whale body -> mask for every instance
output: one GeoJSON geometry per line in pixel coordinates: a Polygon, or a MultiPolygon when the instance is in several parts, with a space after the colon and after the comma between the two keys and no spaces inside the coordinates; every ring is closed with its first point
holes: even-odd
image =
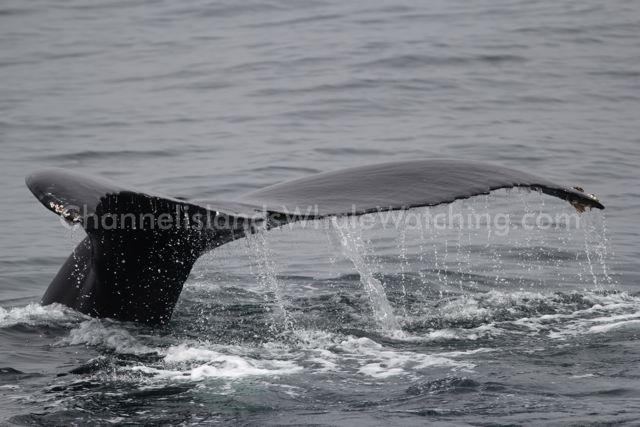
{"type": "Polygon", "coordinates": [[[566,200],[579,210],[604,207],[596,198],[577,187],[565,187],[531,174],[492,164],[453,160],[419,160],[386,163],[322,173],[274,185],[242,195],[233,200],[183,200],[145,192],[105,179],[61,169],[50,169],[37,172],[26,178],[27,186],[43,205],[70,223],[81,224],[88,236],[79,243],[52,281],[41,300],[41,305],[60,303],[90,316],[160,325],[169,321],[182,289],[196,260],[210,250],[263,228],[269,229],[297,221],[439,205],[505,188],[526,187],[566,200]]]}

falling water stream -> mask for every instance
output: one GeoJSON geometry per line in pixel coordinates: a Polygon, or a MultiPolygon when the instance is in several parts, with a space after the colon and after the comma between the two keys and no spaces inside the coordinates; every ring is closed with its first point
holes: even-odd
{"type": "Polygon", "coordinates": [[[277,277],[277,265],[266,235],[266,229],[262,229],[247,237],[247,243],[250,250],[252,251],[255,265],[255,270],[259,282],[267,293],[272,294],[275,300],[273,325],[276,330],[281,325],[285,330],[292,331],[294,328],[294,323],[285,305],[285,299],[282,294],[282,286],[277,277]]]}
{"type": "MultiPolygon", "coordinates": [[[[396,315],[407,316],[408,279],[406,271],[417,271],[424,288],[428,287],[428,279],[422,271],[426,263],[435,273],[435,281],[439,286],[441,299],[444,291],[465,295],[475,289],[476,283],[471,277],[474,267],[471,252],[472,233],[475,241],[483,234],[469,226],[466,231],[462,219],[469,218],[479,210],[477,200],[469,203],[457,203],[454,213],[458,221],[443,229],[432,224],[415,233],[408,229],[402,210],[394,220],[395,248],[399,269],[399,288],[400,296],[397,309],[402,312],[395,313],[385,290],[385,284],[375,275],[378,267],[371,243],[363,237],[363,228],[351,217],[333,217],[323,224],[327,226],[324,234],[330,251],[329,262],[336,268],[336,253],[341,253],[353,266],[358,273],[375,322],[382,331],[396,334],[402,330],[396,315]],[[420,266],[412,266],[408,257],[409,237],[419,240],[416,244],[420,266]]],[[[544,274],[555,274],[558,281],[566,280],[560,271],[561,265],[545,252],[550,244],[566,249],[567,243],[573,239],[576,231],[570,227],[556,227],[552,237],[537,230],[525,230],[533,224],[505,223],[511,233],[498,233],[488,219],[484,222],[478,221],[476,226],[487,226],[485,249],[490,270],[496,285],[510,281],[519,284],[531,283],[531,277],[541,277],[540,282],[545,283],[544,274]],[[520,266],[521,273],[529,276],[510,277],[504,268],[506,254],[510,257],[509,262],[520,266]],[[502,246],[509,247],[508,251],[503,251],[502,246]]],[[[266,230],[261,230],[247,238],[248,246],[252,255],[258,279],[266,293],[274,297],[273,312],[273,322],[281,328],[291,331],[295,326],[293,318],[287,309],[287,298],[278,277],[277,266],[266,230]]],[[[613,279],[608,275],[606,225],[600,213],[591,212],[597,218],[582,219],[583,251],[577,253],[582,277],[590,277],[592,287],[599,288],[602,282],[612,285],[613,279]]],[[[525,215],[544,211],[544,202],[537,208],[532,208],[525,196],[521,195],[525,215]]],[[[425,208],[421,213],[428,218],[433,212],[425,208]]]]}
{"type": "Polygon", "coordinates": [[[342,253],[350,260],[360,275],[360,279],[371,305],[374,315],[375,320],[384,331],[400,331],[400,326],[395,317],[391,306],[388,300],[382,283],[374,275],[370,265],[365,258],[367,248],[357,227],[350,226],[349,221],[346,217],[332,217],[331,223],[341,245],[342,253]]]}

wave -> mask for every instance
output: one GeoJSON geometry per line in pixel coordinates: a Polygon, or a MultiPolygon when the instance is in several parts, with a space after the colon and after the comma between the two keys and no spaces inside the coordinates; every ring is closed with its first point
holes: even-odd
{"type": "Polygon", "coordinates": [[[94,160],[127,159],[145,159],[163,157],[172,157],[180,152],[176,150],[84,150],[70,153],[61,154],[38,156],[38,159],[50,161],[73,161],[94,160]]]}
{"type": "Polygon", "coordinates": [[[457,65],[464,65],[476,63],[499,64],[504,63],[523,63],[527,61],[526,57],[518,55],[506,54],[487,54],[464,56],[434,56],[410,54],[412,55],[396,55],[364,63],[358,64],[358,68],[367,68],[371,67],[378,68],[392,68],[405,69],[428,66],[457,65]]]}
{"type": "Polygon", "coordinates": [[[0,328],[9,328],[18,325],[44,326],[65,325],[71,325],[81,318],[86,318],[86,316],[64,306],[57,304],[45,306],[36,303],[32,303],[22,307],[16,307],[7,309],[0,307],[0,328]]]}

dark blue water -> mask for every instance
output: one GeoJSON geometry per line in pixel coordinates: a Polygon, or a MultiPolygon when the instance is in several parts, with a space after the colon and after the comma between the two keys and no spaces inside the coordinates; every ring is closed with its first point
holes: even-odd
{"type": "MultiPolygon", "coordinates": [[[[640,67],[640,7],[635,1],[584,2],[521,1],[357,2],[276,0],[267,2],[9,1],[0,3],[0,168],[3,172],[0,264],[0,420],[21,425],[71,425],[145,423],[199,425],[234,423],[249,425],[527,425],[531,424],[634,425],[640,418],[640,328],[639,259],[640,67]],[[218,199],[315,172],[384,161],[437,157],[484,160],[533,172],[598,195],[608,209],[583,214],[580,227],[522,229],[515,224],[505,235],[486,229],[417,230],[407,226],[342,229],[328,221],[271,232],[227,245],[201,259],[192,272],[170,325],[161,329],[88,318],[59,306],[41,308],[36,302],[83,232],[66,230],[24,187],[24,175],[50,165],[97,174],[172,196],[218,199]],[[385,289],[385,299],[372,297],[377,285],[385,289]]],[[[484,212],[512,215],[573,213],[566,203],[535,193],[504,192],[453,204],[455,213],[484,212]]],[[[448,212],[445,206],[422,214],[448,212]]]]}

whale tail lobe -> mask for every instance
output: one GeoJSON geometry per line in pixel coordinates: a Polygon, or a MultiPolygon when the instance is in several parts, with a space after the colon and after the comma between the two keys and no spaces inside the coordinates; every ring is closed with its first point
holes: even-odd
{"type": "Polygon", "coordinates": [[[88,236],[79,243],[57,274],[42,298],[42,304],[61,303],[93,317],[106,317],[149,324],[162,324],[168,321],[191,269],[198,257],[209,249],[244,235],[244,222],[232,223],[233,217],[179,200],[127,189],[114,183],[64,171],[53,170],[32,175],[27,180],[27,185],[43,204],[69,223],[81,224],[88,236]],[[223,221],[230,226],[215,228],[209,224],[223,221]]]}

